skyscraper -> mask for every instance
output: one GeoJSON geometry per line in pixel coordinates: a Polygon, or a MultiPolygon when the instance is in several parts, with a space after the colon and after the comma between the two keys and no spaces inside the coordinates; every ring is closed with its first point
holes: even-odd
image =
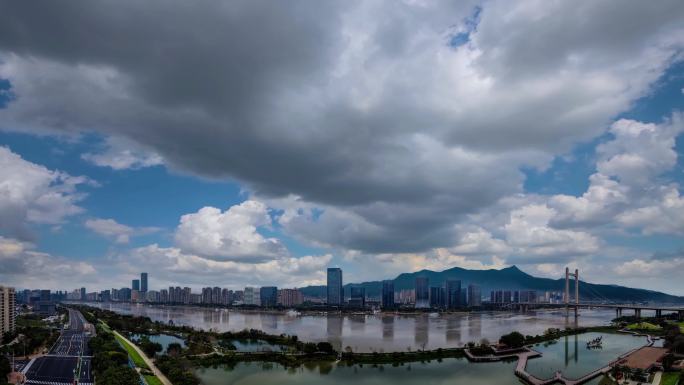
{"type": "Polygon", "coordinates": [[[383,309],[391,309],[395,307],[394,296],[394,280],[384,280],[382,283],[382,300],[381,304],[383,309]]]}
{"type": "Polygon", "coordinates": [[[243,302],[246,305],[260,305],[260,291],[258,288],[252,287],[245,287],[244,291],[243,302]]]}
{"type": "Polygon", "coordinates": [[[327,305],[342,305],[344,301],[343,283],[342,270],[339,268],[327,268],[327,305]]]}
{"type": "Polygon", "coordinates": [[[140,291],[143,292],[147,292],[148,290],[148,273],[144,272],[142,274],[141,272],[140,283],[140,291]]]}
{"type": "Polygon", "coordinates": [[[471,284],[468,287],[468,306],[471,307],[477,307],[481,306],[481,289],[479,285],[471,284]]]}
{"type": "Polygon", "coordinates": [[[132,285],[131,289],[136,291],[140,291],[140,280],[136,279],[132,280],[132,285]]]}
{"type": "Polygon", "coordinates": [[[429,279],[426,277],[417,277],[415,281],[415,308],[430,308],[429,295],[429,279]]]}
{"type": "Polygon", "coordinates": [[[365,288],[361,287],[352,287],[350,291],[350,299],[349,306],[356,308],[365,308],[365,288]]]}
{"type": "Polygon", "coordinates": [[[430,308],[445,308],[445,289],[441,287],[430,287],[430,308]]]}
{"type": "Polygon", "coordinates": [[[275,307],[277,304],[277,295],[278,291],[277,287],[273,286],[266,286],[260,288],[260,300],[261,306],[266,307],[275,307]]]}
{"type": "Polygon", "coordinates": [[[86,299],[86,288],[84,287],[83,286],[80,290],[80,299],[81,301],[85,301],[86,299]]]}
{"type": "Polygon", "coordinates": [[[462,307],[461,300],[461,280],[447,280],[445,284],[446,300],[446,307],[449,309],[454,309],[462,307]]]}
{"type": "Polygon", "coordinates": [[[8,332],[13,332],[15,329],[15,320],[16,316],[15,312],[16,304],[16,294],[14,288],[8,287],[0,286],[0,336],[2,336],[8,332]]]}

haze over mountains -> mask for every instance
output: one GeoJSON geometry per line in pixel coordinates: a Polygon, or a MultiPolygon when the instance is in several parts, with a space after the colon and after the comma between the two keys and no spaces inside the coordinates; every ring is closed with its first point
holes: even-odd
{"type": "MultiPolygon", "coordinates": [[[[456,267],[441,271],[422,270],[414,273],[402,273],[394,279],[395,291],[410,289],[414,288],[416,277],[425,276],[429,278],[430,286],[442,286],[447,279],[454,279],[461,280],[463,287],[471,283],[480,285],[483,296],[488,296],[491,290],[536,290],[540,292],[549,291],[564,291],[564,279],[554,279],[535,277],[522,271],[515,266],[498,270],[494,269],[486,270],[470,270],[456,267]]],[[[684,297],[676,296],[656,291],[625,287],[616,285],[594,284],[580,280],[580,300],[632,302],[684,303],[684,297]]],[[[382,281],[371,281],[360,283],[351,283],[344,285],[346,295],[349,295],[350,287],[364,287],[368,296],[379,296],[381,292],[382,281]]],[[[325,286],[309,286],[300,289],[306,296],[325,297],[325,286]]],[[[573,285],[570,290],[575,290],[573,285]]]]}

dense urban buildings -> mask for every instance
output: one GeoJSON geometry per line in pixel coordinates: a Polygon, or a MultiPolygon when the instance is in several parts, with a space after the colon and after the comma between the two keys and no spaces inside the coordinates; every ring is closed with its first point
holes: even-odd
{"type": "Polygon", "coordinates": [[[10,287],[0,286],[0,337],[8,332],[13,332],[15,329],[15,320],[16,316],[15,312],[16,306],[16,296],[15,289],[10,287]]]}
{"type": "Polygon", "coordinates": [[[342,270],[339,268],[327,268],[327,305],[342,305],[344,301],[343,279],[342,274],[342,270]]]}
{"type": "Polygon", "coordinates": [[[447,279],[440,285],[431,287],[429,278],[423,275],[416,277],[413,288],[397,290],[395,280],[384,280],[381,284],[381,291],[369,294],[367,286],[353,285],[349,288],[349,297],[345,299],[341,268],[327,268],[327,285],[324,293],[326,301],[322,297],[310,296],[306,297],[299,289],[279,289],[275,286],[247,287],[242,290],[232,290],[216,286],[202,288],[199,293],[193,293],[190,287],[173,286],[157,291],[149,289],[148,273],[141,273],[139,279],[132,279],[130,287],[87,293],[85,288],[77,289],[72,292],[57,292],[53,293],[49,290],[23,290],[20,297],[23,302],[31,305],[36,313],[47,316],[54,314],[54,303],[64,299],[72,300],[138,302],[176,304],[216,305],[227,306],[239,305],[270,307],[320,306],[325,305],[355,308],[373,308],[392,309],[410,307],[418,309],[455,310],[467,307],[497,306],[515,303],[559,303],[562,299],[562,293],[548,292],[539,295],[533,290],[516,290],[502,289],[492,290],[488,299],[483,302],[481,287],[474,283],[464,283],[457,279],[447,279]]]}

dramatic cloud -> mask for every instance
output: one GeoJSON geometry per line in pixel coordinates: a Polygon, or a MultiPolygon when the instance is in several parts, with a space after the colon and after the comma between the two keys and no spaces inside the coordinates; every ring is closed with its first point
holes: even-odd
{"type": "Polygon", "coordinates": [[[159,288],[168,285],[187,285],[196,288],[211,285],[241,289],[245,286],[277,285],[281,287],[294,287],[323,284],[325,280],[325,268],[332,259],[331,255],[292,257],[256,263],[246,263],[231,261],[217,261],[186,253],[177,248],[164,248],[156,244],[134,249],[130,252],[116,257],[113,262],[123,275],[128,272],[132,276],[144,270],[154,272],[155,287],[159,288]]]}
{"type": "Polygon", "coordinates": [[[64,284],[64,277],[68,277],[71,282],[94,282],[96,270],[90,263],[53,256],[49,254],[36,251],[34,244],[0,236],[0,274],[0,281],[7,285],[13,285],[19,287],[48,288],[59,288],[64,284]]]}
{"type": "Polygon", "coordinates": [[[163,159],[158,154],[148,152],[139,148],[135,143],[115,137],[109,137],[106,141],[105,147],[101,152],[93,153],[86,153],[82,155],[82,158],[96,165],[104,167],[109,167],[115,170],[144,168],[163,164],[163,159]]]}
{"type": "MultiPolygon", "coordinates": [[[[684,8],[676,0],[653,3],[593,2],[574,3],[489,1],[481,5],[449,2],[330,2],[277,4],[262,2],[188,4],[184,2],[91,1],[80,4],[4,2],[0,22],[0,78],[8,79],[16,96],[0,114],[1,128],[24,131],[69,133],[93,131],[137,144],[152,158],[113,149],[84,156],[95,163],[117,168],[141,167],[161,162],[176,170],[217,178],[236,178],[260,198],[294,197],[311,210],[290,216],[287,230],[315,243],[368,252],[415,252],[454,245],[454,226],[465,217],[522,190],[521,166],[541,167],[579,141],[600,136],[613,118],[646,93],[682,50],[684,8]]],[[[210,247],[184,239],[199,254],[232,258],[233,251],[219,235],[208,242],[210,247]]],[[[590,220],[565,215],[565,221],[590,220]]],[[[570,233],[556,233],[553,237],[572,238],[570,233]]],[[[617,164],[604,166],[618,172],[617,164]]]]}
{"type": "Polygon", "coordinates": [[[175,235],[176,244],[185,252],[197,254],[210,259],[224,260],[262,262],[266,260],[276,259],[287,255],[287,250],[278,239],[265,237],[257,231],[261,228],[270,227],[271,221],[267,206],[259,201],[249,200],[233,206],[224,212],[217,208],[211,207],[204,207],[195,213],[182,216],[175,235]]]}
{"type": "Polygon", "coordinates": [[[28,223],[49,224],[60,224],[66,217],[83,212],[77,204],[84,196],[77,191],[77,186],[86,183],[91,183],[87,178],[71,176],[65,173],[50,170],[42,166],[26,161],[6,147],[0,147],[0,231],[7,235],[18,237],[24,240],[31,238],[31,233],[27,226],[28,223]]]}
{"type": "Polygon", "coordinates": [[[148,227],[136,228],[121,224],[112,219],[101,219],[98,218],[86,220],[84,224],[85,227],[103,236],[114,239],[116,243],[125,244],[129,242],[131,237],[150,234],[158,231],[161,229],[154,227],[148,227]]]}

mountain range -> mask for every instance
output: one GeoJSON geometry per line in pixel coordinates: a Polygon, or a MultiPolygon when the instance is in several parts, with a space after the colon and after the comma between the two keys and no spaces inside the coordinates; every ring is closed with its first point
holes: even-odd
{"type": "MultiPolygon", "coordinates": [[[[447,279],[461,280],[462,289],[470,284],[480,285],[482,295],[488,297],[492,290],[535,290],[539,292],[551,291],[556,292],[564,291],[565,282],[564,278],[554,279],[535,277],[524,272],[515,266],[502,269],[478,270],[470,270],[456,267],[441,271],[423,270],[411,273],[402,273],[393,280],[395,292],[401,290],[414,289],[416,277],[428,277],[430,286],[438,286],[442,287],[447,279]]],[[[656,291],[603,284],[593,284],[580,280],[579,288],[581,300],[629,302],[684,303],[684,297],[676,296],[656,291]]],[[[368,282],[344,284],[345,295],[349,297],[350,287],[364,287],[368,297],[380,297],[382,288],[382,281],[372,281],[368,282]]],[[[326,298],[326,286],[309,286],[299,289],[307,296],[326,298]]],[[[572,281],[570,291],[574,292],[574,283],[572,281]]]]}

